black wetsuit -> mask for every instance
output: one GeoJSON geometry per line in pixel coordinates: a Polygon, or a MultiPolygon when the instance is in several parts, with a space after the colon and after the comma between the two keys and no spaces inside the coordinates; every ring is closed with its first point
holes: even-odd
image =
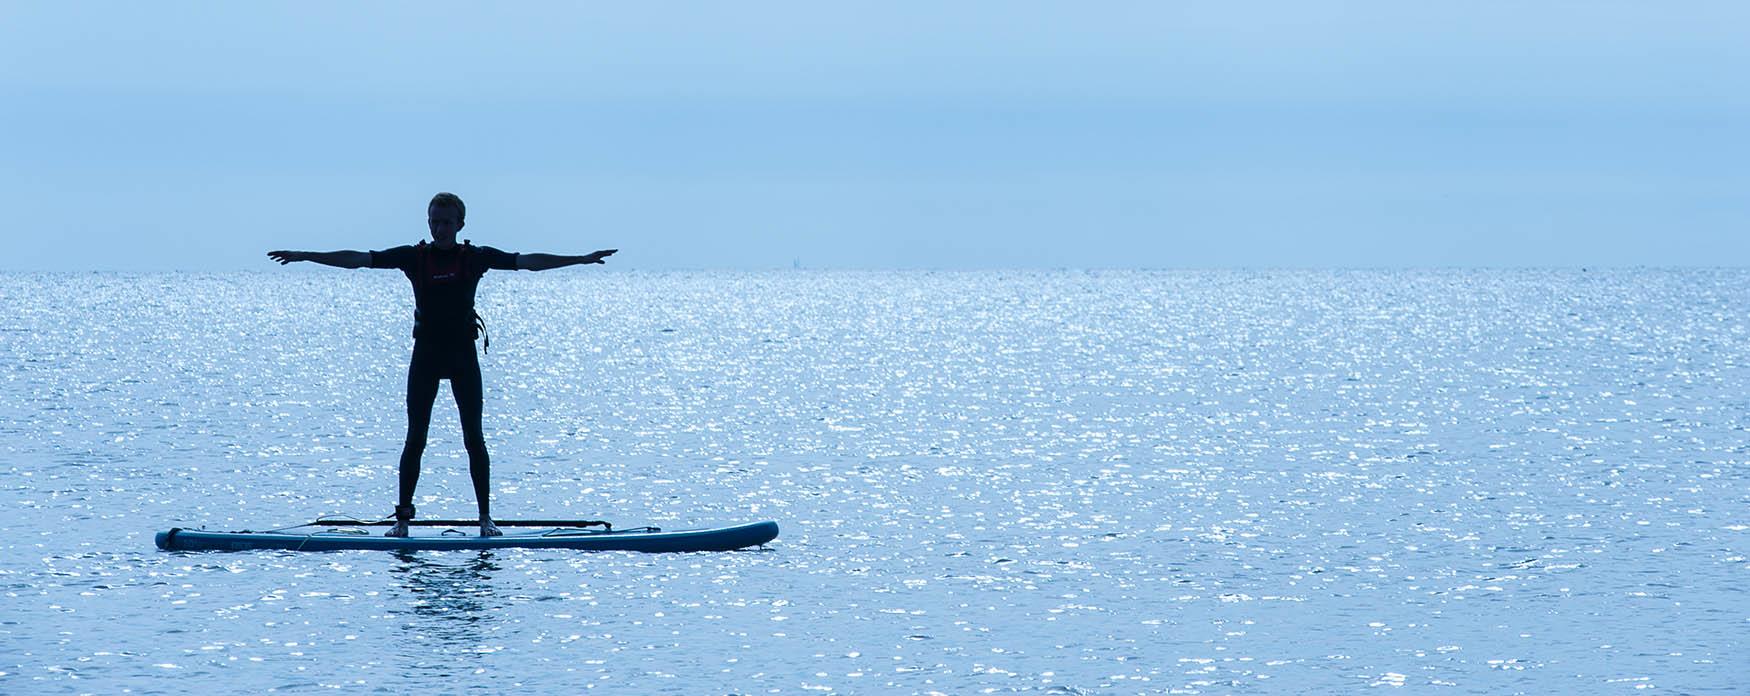
{"type": "Polygon", "coordinates": [[[420,472],[420,461],[426,441],[439,380],[449,379],[460,416],[473,486],[483,511],[486,504],[490,464],[483,433],[483,386],[475,343],[477,330],[474,300],[478,281],[490,269],[515,270],[518,255],[491,248],[459,244],[445,251],[423,242],[369,253],[371,268],[402,270],[413,285],[416,301],[413,352],[408,371],[406,401],[408,426],[399,468],[399,504],[410,505],[420,472]]]}

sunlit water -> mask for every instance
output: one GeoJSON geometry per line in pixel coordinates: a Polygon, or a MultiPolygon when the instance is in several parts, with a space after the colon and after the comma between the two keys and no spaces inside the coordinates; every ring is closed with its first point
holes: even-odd
{"type": "MultiPolygon", "coordinates": [[[[486,553],[171,553],[153,549],[153,533],[174,526],[256,530],[331,514],[386,515],[393,502],[410,300],[399,274],[287,269],[226,275],[0,274],[0,693],[228,692],[533,693],[1321,693],[1398,687],[1454,693],[1743,693],[1750,670],[1750,430],[1750,271],[1671,271],[924,273],[624,273],[591,269],[487,276],[480,297],[494,340],[483,361],[499,517],[580,517],[673,528],[774,518],[784,534],[764,551],[672,555],[503,550],[486,553]]],[[[448,388],[443,389],[417,502],[424,516],[466,516],[474,506],[448,388]]]]}

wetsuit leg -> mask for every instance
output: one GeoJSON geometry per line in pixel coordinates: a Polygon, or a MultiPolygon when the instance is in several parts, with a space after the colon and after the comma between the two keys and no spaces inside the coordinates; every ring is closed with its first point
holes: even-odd
{"type": "Polygon", "coordinates": [[[471,341],[459,349],[465,353],[455,355],[454,370],[450,376],[452,390],[461,419],[464,444],[469,458],[470,473],[480,515],[483,519],[489,517],[489,485],[490,463],[483,432],[483,383],[477,354],[471,341]]]}
{"type": "Polygon", "coordinates": [[[399,505],[411,505],[420,473],[420,462],[427,440],[433,405],[438,389],[441,372],[429,347],[416,342],[408,372],[406,401],[408,425],[399,467],[399,505]]]}

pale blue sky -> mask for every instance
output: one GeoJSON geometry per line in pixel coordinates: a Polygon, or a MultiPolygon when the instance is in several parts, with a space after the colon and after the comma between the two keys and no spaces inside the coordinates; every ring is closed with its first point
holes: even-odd
{"type": "Polygon", "coordinates": [[[423,238],[424,202],[439,189],[457,192],[469,202],[469,239],[515,251],[581,252],[618,246],[615,268],[864,268],[988,268],[1745,265],[1750,249],[1750,3],[1536,2],[1160,2],[1126,3],[23,3],[0,3],[0,197],[9,231],[0,269],[268,269],[267,249],[383,248],[423,238]]]}

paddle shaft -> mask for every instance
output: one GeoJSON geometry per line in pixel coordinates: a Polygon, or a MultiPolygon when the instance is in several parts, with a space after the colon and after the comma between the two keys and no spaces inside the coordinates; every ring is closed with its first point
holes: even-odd
{"type": "MultiPolygon", "coordinates": [[[[575,520],[494,520],[495,525],[502,527],[580,527],[599,526],[611,529],[612,525],[605,521],[575,520]]],[[[309,524],[325,526],[392,526],[395,520],[366,521],[350,520],[318,520],[309,524]]],[[[479,524],[479,520],[455,520],[428,519],[408,521],[409,526],[471,526],[479,524]]]]}

